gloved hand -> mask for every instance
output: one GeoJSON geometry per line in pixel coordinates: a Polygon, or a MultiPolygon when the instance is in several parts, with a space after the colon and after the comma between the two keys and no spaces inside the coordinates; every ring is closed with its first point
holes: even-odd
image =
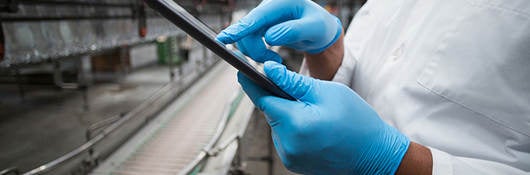
{"type": "Polygon", "coordinates": [[[265,74],[283,90],[300,101],[292,101],[274,96],[253,83],[241,73],[238,74],[239,83],[257,107],[265,113],[268,122],[272,128],[272,137],[279,156],[286,167],[293,172],[308,174],[389,174],[395,173],[410,143],[407,137],[381,120],[376,112],[360,97],[353,91],[342,84],[319,80],[297,74],[286,69],[283,65],[270,61],[266,61],[264,67],[265,74]]]}
{"type": "Polygon", "coordinates": [[[246,55],[259,62],[270,60],[281,62],[281,57],[273,51],[267,49],[263,40],[263,36],[269,45],[276,46],[280,45],[289,47],[312,54],[320,53],[332,45],[340,37],[342,30],[342,26],[340,20],[315,3],[309,0],[264,0],[261,4],[254,9],[237,23],[230,26],[221,32],[217,37],[218,40],[226,44],[237,42],[238,48],[246,55]]]}

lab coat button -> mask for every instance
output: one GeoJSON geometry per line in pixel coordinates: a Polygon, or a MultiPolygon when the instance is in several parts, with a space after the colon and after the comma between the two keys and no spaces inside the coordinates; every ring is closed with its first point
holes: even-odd
{"type": "Polygon", "coordinates": [[[404,51],[404,43],[401,43],[399,47],[395,49],[392,53],[392,57],[391,55],[393,61],[395,61],[399,59],[399,57],[401,57],[404,51]]]}

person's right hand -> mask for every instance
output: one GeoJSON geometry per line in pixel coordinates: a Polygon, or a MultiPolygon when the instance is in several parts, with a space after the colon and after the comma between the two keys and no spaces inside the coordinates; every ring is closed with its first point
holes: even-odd
{"type": "Polygon", "coordinates": [[[382,120],[374,109],[350,88],[339,83],[319,80],[287,70],[285,66],[272,61],[267,61],[264,65],[264,71],[267,77],[285,92],[298,100],[294,101],[277,97],[257,85],[240,73],[238,75],[238,81],[254,104],[265,113],[267,121],[271,127],[274,145],[283,164],[291,171],[304,174],[329,174],[333,175],[348,174],[395,174],[410,144],[409,138],[382,120]]]}
{"type": "Polygon", "coordinates": [[[264,62],[269,60],[281,62],[281,57],[276,53],[267,49],[262,37],[268,45],[277,46],[285,46],[311,54],[321,53],[336,42],[340,36],[342,31],[342,26],[340,20],[315,3],[309,0],[265,0],[243,18],[236,23],[223,30],[216,38],[225,44],[237,42],[238,48],[246,55],[259,62],[264,62]]]}

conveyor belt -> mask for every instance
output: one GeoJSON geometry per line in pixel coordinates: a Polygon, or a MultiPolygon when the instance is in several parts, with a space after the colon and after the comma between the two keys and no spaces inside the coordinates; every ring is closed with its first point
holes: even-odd
{"type": "Polygon", "coordinates": [[[226,103],[240,90],[236,82],[236,71],[224,62],[214,67],[209,73],[187,92],[173,103],[154,120],[126,143],[97,168],[92,174],[96,175],[105,174],[120,174],[125,175],[148,174],[154,175],[171,174],[176,174],[196,157],[196,156],[213,136],[222,117],[226,103]]]}

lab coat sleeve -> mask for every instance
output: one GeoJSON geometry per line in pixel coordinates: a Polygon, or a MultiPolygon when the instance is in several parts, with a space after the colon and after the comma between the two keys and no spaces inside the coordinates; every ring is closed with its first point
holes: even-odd
{"type": "Polygon", "coordinates": [[[452,175],[475,174],[481,174],[485,175],[490,174],[499,174],[522,175],[529,175],[530,173],[501,163],[487,160],[455,156],[431,147],[430,148],[432,154],[433,162],[433,175],[452,175]]]}
{"type": "Polygon", "coordinates": [[[351,86],[355,67],[356,63],[356,58],[355,60],[354,56],[348,46],[348,43],[345,43],[344,55],[342,61],[341,66],[340,66],[332,80],[332,81],[341,83],[347,86],[351,86]]]}

